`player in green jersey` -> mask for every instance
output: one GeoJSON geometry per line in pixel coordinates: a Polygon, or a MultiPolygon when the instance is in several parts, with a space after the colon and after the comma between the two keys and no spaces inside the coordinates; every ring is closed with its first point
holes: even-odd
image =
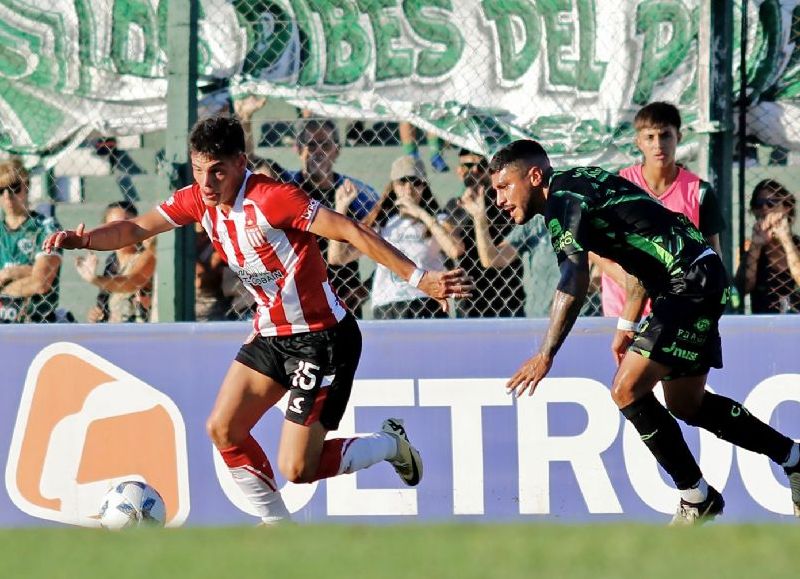
{"type": "Polygon", "coordinates": [[[535,141],[520,139],[496,153],[489,167],[499,207],[507,211],[518,226],[543,213],[562,272],[551,310],[550,323],[538,353],[524,362],[506,385],[510,393],[532,393],[551,368],[555,356],[577,318],[589,284],[588,251],[613,260],[626,271],[626,302],[611,346],[619,366],[612,383],[611,396],[680,491],[681,500],[673,524],[700,524],[722,513],[724,502],[720,493],[706,483],[673,415],[694,426],[702,427],[737,446],[766,455],[784,468],[789,478],[796,515],[800,516],[800,446],[753,416],[737,402],[704,389],[709,369],[723,367],[718,322],[729,297],[729,285],[723,262],[684,215],[670,211],[633,183],[596,167],[580,167],[562,171],[553,170],[545,150],[535,141]],[[640,327],[637,323],[647,296],[652,299],[652,311],[640,327]],[[656,399],[652,391],[662,380],[667,409],[656,399]]]}

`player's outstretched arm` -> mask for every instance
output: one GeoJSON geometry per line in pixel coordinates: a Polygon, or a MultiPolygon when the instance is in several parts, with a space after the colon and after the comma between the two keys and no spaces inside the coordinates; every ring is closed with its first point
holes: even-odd
{"type": "Polygon", "coordinates": [[[414,263],[396,248],[387,242],[369,227],[329,209],[321,207],[318,211],[308,231],[335,241],[341,241],[349,243],[363,254],[386,267],[403,279],[408,281],[430,296],[440,301],[446,309],[446,297],[469,297],[473,286],[472,281],[462,270],[440,271],[425,271],[421,276],[414,263]]]}
{"type": "Polygon", "coordinates": [[[540,381],[546,376],[552,365],[554,358],[573,326],[579,314],[589,287],[589,270],[587,252],[581,252],[567,256],[560,266],[561,276],[554,298],[548,328],[538,353],[526,361],[509,380],[506,386],[507,392],[520,396],[527,390],[532,395],[540,381]]]}
{"type": "Polygon", "coordinates": [[[79,249],[112,250],[138,243],[174,227],[155,208],[146,213],[131,220],[125,220],[108,223],[87,231],[83,222],[74,230],[65,230],[56,232],[47,237],[43,244],[43,248],[47,253],[57,248],[68,249],[79,249]]]}

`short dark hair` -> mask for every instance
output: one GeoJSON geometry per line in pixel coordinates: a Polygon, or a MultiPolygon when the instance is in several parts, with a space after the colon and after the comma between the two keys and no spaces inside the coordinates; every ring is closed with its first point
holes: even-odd
{"type": "Polygon", "coordinates": [[[681,115],[677,107],[671,103],[660,101],[656,101],[646,105],[637,112],[634,119],[634,126],[637,131],[644,128],[651,127],[657,128],[671,126],[680,131],[682,123],[681,115]]]}
{"type": "Polygon", "coordinates": [[[285,168],[281,166],[278,162],[270,158],[265,158],[254,154],[247,157],[252,171],[255,172],[262,172],[280,181],[284,180],[286,172],[285,168]]]}
{"type": "Polygon", "coordinates": [[[458,153],[458,157],[475,155],[486,158],[484,157],[486,156],[482,154],[471,150],[463,147],[459,149],[458,153]]]}
{"type": "Polygon", "coordinates": [[[104,213],[104,218],[108,215],[109,211],[116,209],[122,209],[125,213],[130,215],[134,217],[138,216],[138,211],[135,205],[132,201],[128,200],[120,200],[109,203],[106,207],[104,213]]]}
{"type": "Polygon", "coordinates": [[[513,142],[500,149],[493,157],[489,165],[489,173],[494,174],[499,172],[509,165],[520,165],[524,163],[529,167],[536,166],[546,169],[550,167],[550,160],[544,148],[536,141],[525,139],[521,139],[513,142]]]}
{"type": "Polygon", "coordinates": [[[309,119],[301,122],[296,131],[296,144],[298,148],[304,148],[310,143],[315,132],[322,130],[330,134],[332,140],[338,147],[340,144],[339,133],[336,124],[331,119],[309,119]]]}
{"type": "Polygon", "coordinates": [[[197,121],[191,131],[189,141],[191,151],[207,155],[215,159],[235,157],[245,152],[245,138],[241,123],[234,117],[218,115],[205,118],[197,121]]]}

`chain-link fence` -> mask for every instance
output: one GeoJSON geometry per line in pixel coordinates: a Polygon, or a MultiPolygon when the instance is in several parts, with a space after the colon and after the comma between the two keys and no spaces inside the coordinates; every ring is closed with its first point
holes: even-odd
{"type": "Polygon", "coordinates": [[[736,266],[736,283],[744,299],[745,311],[760,314],[800,313],[800,238],[796,233],[796,198],[793,190],[800,174],[798,151],[800,146],[800,50],[797,42],[800,37],[800,7],[797,2],[777,2],[746,3],[747,10],[737,10],[735,28],[737,50],[734,56],[737,62],[734,76],[739,94],[737,143],[738,147],[737,227],[734,231],[740,250],[736,266]]]}
{"type": "MultiPolygon", "coordinates": [[[[350,0],[202,0],[198,24],[199,116],[222,111],[238,115],[248,130],[252,168],[294,183],[332,208],[369,223],[424,267],[465,267],[476,281],[476,296],[456,303],[451,316],[546,316],[559,271],[545,234],[518,239],[509,220],[495,207],[485,161],[498,146],[524,135],[542,141],[558,166],[594,164],[613,170],[642,161],[635,142],[634,115],[646,103],[663,99],[678,105],[684,122],[677,158],[689,169],[697,170],[698,70],[701,61],[698,34],[700,0],[587,0],[582,2],[350,0]]],[[[118,2],[111,17],[102,3],[86,2],[57,9],[41,0],[22,10],[12,1],[0,3],[13,41],[0,39],[14,57],[0,77],[0,143],[7,152],[20,154],[30,173],[26,210],[55,218],[62,227],[94,226],[133,207],[144,212],[168,195],[158,171],[165,161],[167,2],[118,2]]],[[[748,162],[757,159],[765,174],[746,173],[748,188],[767,176],[790,186],[795,145],[791,138],[794,73],[795,2],[746,2],[748,20],[736,4],[736,29],[743,21],[748,32],[733,39],[746,53],[748,162]]],[[[54,278],[57,299],[47,290],[48,321],[74,316],[78,321],[153,319],[154,246],[141,246],[110,254],[66,253],[54,278]]],[[[348,248],[332,246],[321,242],[338,295],[362,318],[428,317],[440,314],[417,303],[410,288],[348,248]]],[[[252,299],[216,256],[202,230],[197,231],[195,298],[197,320],[242,319],[252,316],[252,299]]],[[[601,315],[599,275],[595,275],[585,315],[601,315]]],[[[786,277],[788,257],[770,261],[786,288],[796,293],[798,281],[786,277]]],[[[3,194],[7,238],[14,225],[6,205],[15,193],[3,194]]],[[[15,286],[4,281],[2,302],[13,301],[15,286]]],[[[4,257],[8,276],[25,259],[4,257]]],[[[740,231],[739,204],[729,221],[740,231]]],[[[25,265],[33,270],[38,262],[34,251],[25,265]]],[[[48,257],[49,268],[59,267],[58,257],[48,257]]],[[[765,256],[777,244],[763,243],[765,256]]]]}

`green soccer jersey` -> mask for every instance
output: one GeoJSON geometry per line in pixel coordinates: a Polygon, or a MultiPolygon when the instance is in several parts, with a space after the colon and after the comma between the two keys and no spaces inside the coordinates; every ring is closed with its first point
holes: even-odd
{"type": "Polygon", "coordinates": [[[579,167],[567,170],[553,172],[549,184],[549,191],[545,211],[545,219],[559,263],[571,254],[589,250],[619,263],[626,271],[639,279],[652,297],[668,289],[671,280],[679,277],[698,256],[710,248],[703,236],[684,215],[670,211],[640,188],[623,178],[596,167],[579,167]]]}
{"type": "MultiPolygon", "coordinates": [[[[47,236],[61,228],[55,219],[32,211],[29,218],[17,229],[10,230],[4,221],[0,221],[0,268],[16,265],[33,265],[37,256],[43,254],[42,245],[47,236]]],[[[21,298],[2,295],[2,289],[0,289],[0,322],[41,322],[52,318],[58,305],[60,267],[50,291],[44,294],[21,298]]],[[[57,254],[61,254],[62,250],[56,250],[57,254]]]]}

